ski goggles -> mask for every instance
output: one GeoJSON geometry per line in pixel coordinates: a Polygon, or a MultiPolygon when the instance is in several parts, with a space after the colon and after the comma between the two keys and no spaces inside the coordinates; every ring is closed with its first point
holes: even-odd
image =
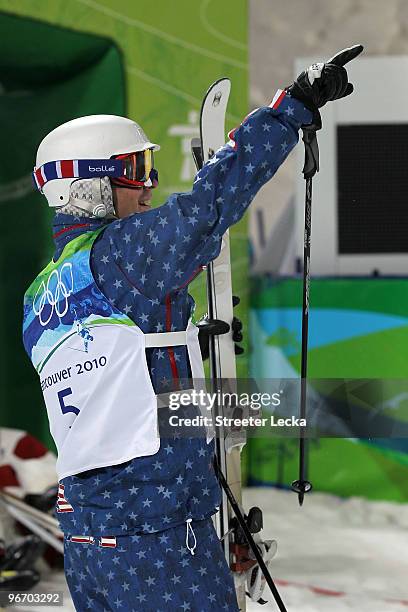
{"type": "Polygon", "coordinates": [[[33,179],[36,187],[41,193],[45,184],[52,180],[64,178],[94,178],[108,176],[115,185],[126,187],[158,187],[158,173],[154,166],[153,152],[150,148],[146,150],[115,156],[109,159],[95,159],[61,160],[48,162],[33,170],[33,179]]]}
{"type": "Polygon", "coordinates": [[[128,154],[117,155],[113,159],[122,161],[123,172],[122,176],[112,178],[112,183],[119,186],[129,187],[136,186],[134,187],[142,186],[155,188],[158,184],[158,173],[154,166],[154,156],[152,148],[128,154]]]}

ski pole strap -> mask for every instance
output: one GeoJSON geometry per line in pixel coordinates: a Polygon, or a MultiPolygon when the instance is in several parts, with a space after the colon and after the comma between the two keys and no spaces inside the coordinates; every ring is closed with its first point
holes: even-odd
{"type": "Polygon", "coordinates": [[[319,148],[316,133],[317,129],[321,129],[316,124],[302,126],[302,130],[303,134],[302,139],[304,143],[305,153],[305,157],[303,171],[304,178],[307,179],[312,178],[319,170],[319,148]]]}

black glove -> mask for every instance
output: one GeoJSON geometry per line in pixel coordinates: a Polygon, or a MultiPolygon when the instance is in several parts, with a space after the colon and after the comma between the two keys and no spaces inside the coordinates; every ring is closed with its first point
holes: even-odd
{"type": "MultiPolygon", "coordinates": [[[[229,324],[223,321],[216,319],[209,319],[207,313],[197,322],[197,326],[199,329],[198,337],[203,361],[209,357],[209,336],[226,334],[230,328],[229,324]]],[[[232,336],[234,343],[238,343],[242,341],[243,337],[242,332],[242,323],[238,318],[234,316],[231,324],[232,332],[232,336]]],[[[239,355],[243,353],[244,349],[236,344],[235,345],[235,354],[239,355]]],[[[233,307],[239,304],[240,298],[236,296],[233,296],[233,307]]]]}
{"type": "Polygon", "coordinates": [[[338,53],[326,63],[314,63],[306,70],[301,73],[292,85],[285,89],[290,95],[299,100],[310,110],[313,112],[313,123],[321,128],[321,121],[318,109],[322,107],[328,102],[348,96],[353,92],[353,85],[348,80],[348,76],[344,65],[356,58],[363,50],[363,45],[356,45],[338,53]]]}

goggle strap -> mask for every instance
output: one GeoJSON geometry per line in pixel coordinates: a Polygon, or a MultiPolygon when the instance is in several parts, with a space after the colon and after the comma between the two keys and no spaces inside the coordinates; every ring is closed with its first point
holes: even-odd
{"type": "Polygon", "coordinates": [[[33,171],[33,176],[35,184],[40,192],[47,181],[64,178],[91,178],[107,176],[112,177],[123,177],[123,162],[119,159],[82,159],[80,160],[61,160],[48,162],[33,171]]]}
{"type": "MultiPolygon", "coordinates": [[[[107,176],[111,178],[125,179],[125,164],[124,159],[129,156],[123,155],[116,158],[102,159],[61,160],[48,162],[38,168],[34,168],[32,175],[36,188],[41,192],[44,185],[49,181],[57,179],[70,178],[94,178],[107,176]]],[[[147,149],[144,153],[146,181],[132,181],[142,185],[151,186],[146,184],[155,180],[157,181],[158,176],[157,172],[152,166],[152,152],[147,149]]],[[[133,169],[133,174],[135,174],[136,159],[132,157],[131,161],[133,169]]]]}

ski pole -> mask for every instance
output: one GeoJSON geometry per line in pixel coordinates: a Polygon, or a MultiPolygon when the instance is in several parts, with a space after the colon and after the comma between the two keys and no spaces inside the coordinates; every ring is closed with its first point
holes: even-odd
{"type": "Polygon", "coordinates": [[[215,472],[220,483],[223,488],[240,526],[246,538],[248,544],[251,549],[276,602],[280,611],[283,612],[288,612],[280,596],[279,592],[269,571],[258,548],[250,531],[244,516],[231,490],[218,462],[216,454],[214,457],[214,464],[215,472]]]}
{"type": "MultiPolygon", "coordinates": [[[[302,127],[303,134],[302,138],[305,148],[305,160],[303,170],[303,174],[306,181],[305,206],[304,247],[303,276],[302,334],[301,373],[300,419],[306,419],[307,385],[308,330],[309,316],[310,267],[311,226],[312,186],[312,178],[319,169],[319,151],[316,131],[321,128],[321,123],[302,127]]],[[[304,495],[312,489],[312,484],[307,479],[307,441],[305,437],[305,429],[300,426],[299,439],[299,478],[292,483],[292,490],[298,494],[299,505],[302,506],[304,499],[304,495]]]]}
{"type": "MultiPolygon", "coordinates": [[[[314,115],[314,121],[311,125],[307,125],[302,127],[305,150],[305,161],[303,169],[303,174],[306,181],[305,212],[304,245],[303,280],[302,332],[301,377],[300,418],[304,420],[306,416],[308,329],[309,307],[310,271],[311,218],[312,192],[312,178],[319,169],[319,152],[316,131],[321,128],[321,120],[320,115],[317,111],[314,115]]],[[[305,428],[301,427],[299,435],[299,479],[292,483],[292,490],[298,493],[299,504],[303,505],[304,495],[312,489],[312,485],[307,479],[307,442],[305,438],[305,428]]],[[[358,44],[339,52],[326,63],[322,68],[333,66],[344,70],[345,65],[356,58],[363,50],[363,45],[358,44]]],[[[343,74],[345,88],[342,92],[334,91],[334,96],[327,98],[333,100],[346,97],[353,92],[353,85],[349,82],[345,70],[343,74]]],[[[329,100],[325,100],[322,104],[316,106],[321,106],[329,100]]],[[[319,64],[314,65],[317,69],[319,64]]]]}

